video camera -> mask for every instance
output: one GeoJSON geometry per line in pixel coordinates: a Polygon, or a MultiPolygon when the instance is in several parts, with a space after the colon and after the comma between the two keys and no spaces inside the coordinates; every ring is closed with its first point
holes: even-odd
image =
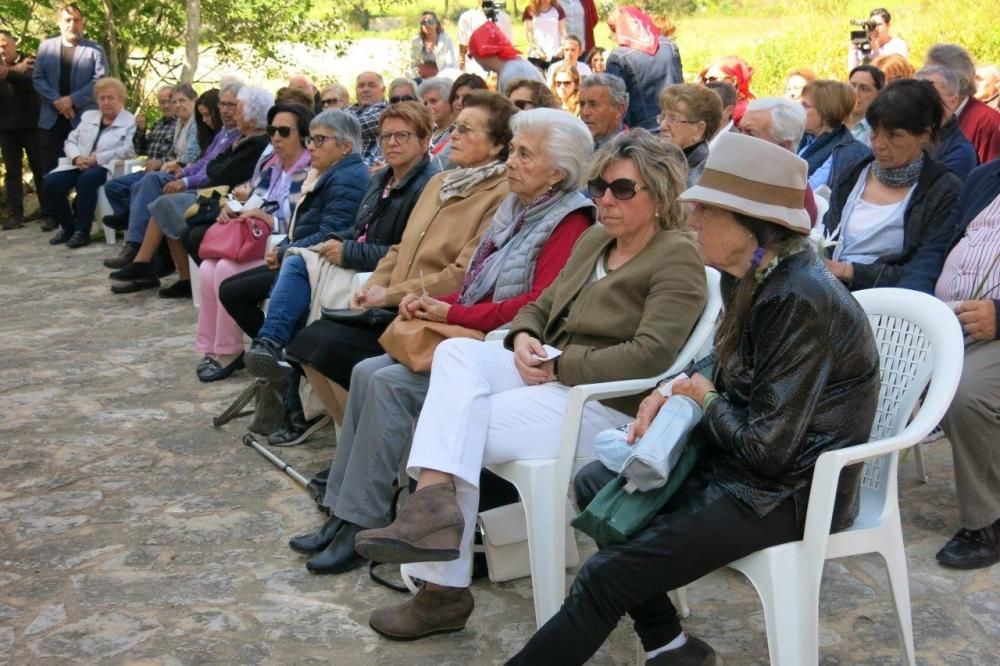
{"type": "Polygon", "coordinates": [[[498,12],[505,10],[506,3],[505,0],[484,0],[481,5],[484,12],[488,20],[496,23],[498,20],[498,12]]]}
{"type": "Polygon", "coordinates": [[[850,24],[861,29],[852,29],[850,32],[851,43],[857,48],[861,55],[862,62],[866,64],[870,62],[870,56],[872,48],[871,37],[872,33],[876,30],[877,26],[876,22],[870,18],[866,19],[851,19],[850,24]]]}

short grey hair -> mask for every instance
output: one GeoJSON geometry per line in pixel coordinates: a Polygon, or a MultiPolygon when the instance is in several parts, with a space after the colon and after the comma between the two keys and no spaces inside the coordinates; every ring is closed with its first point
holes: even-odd
{"type": "Polygon", "coordinates": [[[961,81],[959,75],[953,70],[943,66],[937,65],[928,65],[917,72],[915,76],[918,79],[929,79],[929,77],[936,75],[941,77],[943,83],[951,95],[959,95],[961,90],[961,81]]]}
{"type": "Polygon", "coordinates": [[[581,90],[592,87],[602,86],[608,89],[612,102],[623,105],[627,108],[629,101],[629,95],[625,83],[620,77],[604,72],[603,73],[591,74],[586,76],[581,80],[580,87],[581,90]]]}
{"type": "Polygon", "coordinates": [[[329,91],[334,91],[335,95],[347,105],[350,105],[350,94],[347,88],[343,85],[337,82],[329,84],[322,89],[321,94],[324,94],[329,91]]]}
{"type": "Polygon", "coordinates": [[[270,92],[261,88],[247,86],[240,89],[236,100],[244,102],[243,116],[243,120],[251,122],[258,128],[262,129],[267,126],[267,115],[268,111],[274,104],[274,95],[270,92]]]}
{"type": "Polygon", "coordinates": [[[393,79],[387,89],[391,97],[393,89],[399,86],[408,86],[411,90],[414,96],[417,96],[418,88],[416,82],[411,79],[400,77],[400,78],[393,79]]]}
{"type": "Polygon", "coordinates": [[[445,77],[434,77],[424,80],[418,87],[417,92],[420,99],[428,92],[435,91],[446,101],[449,97],[453,82],[445,77]]]}
{"type": "Polygon", "coordinates": [[[936,44],[927,51],[926,65],[937,65],[954,71],[959,79],[959,94],[964,97],[971,97],[975,92],[975,65],[968,51],[957,44],[936,44]]]}
{"type": "Polygon", "coordinates": [[[767,111],[771,118],[771,131],[773,139],[777,143],[790,142],[793,150],[797,150],[805,130],[806,114],[805,109],[798,103],[784,97],[767,97],[753,100],[746,106],[746,111],[767,111]]]}
{"type": "Polygon", "coordinates": [[[551,167],[563,170],[567,176],[556,186],[562,191],[567,192],[579,189],[583,183],[593,157],[593,138],[587,126],[578,118],[561,109],[537,108],[519,112],[513,116],[510,123],[512,132],[515,137],[521,133],[529,133],[536,139],[543,155],[548,161],[551,167]]]}
{"type": "Polygon", "coordinates": [[[231,80],[220,87],[220,96],[224,94],[231,94],[238,97],[239,93],[243,89],[244,85],[243,83],[237,80],[231,80]]]}
{"type": "Polygon", "coordinates": [[[351,154],[360,154],[362,150],[361,126],[357,118],[353,115],[347,112],[339,110],[330,110],[322,112],[313,118],[310,124],[310,130],[319,127],[325,127],[334,133],[339,143],[350,142],[352,146],[351,154]]]}

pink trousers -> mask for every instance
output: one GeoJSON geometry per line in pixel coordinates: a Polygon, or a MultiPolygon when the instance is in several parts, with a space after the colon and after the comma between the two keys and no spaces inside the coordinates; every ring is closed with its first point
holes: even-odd
{"type": "Polygon", "coordinates": [[[199,284],[201,303],[198,315],[196,339],[196,350],[202,354],[223,355],[238,354],[244,350],[243,332],[221,304],[218,296],[220,284],[229,277],[265,264],[263,260],[239,263],[226,259],[204,259],[199,267],[199,284]]]}

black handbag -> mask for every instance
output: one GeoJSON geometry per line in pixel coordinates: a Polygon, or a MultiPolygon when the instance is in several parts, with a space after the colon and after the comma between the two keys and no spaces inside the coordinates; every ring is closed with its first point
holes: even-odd
{"type": "Polygon", "coordinates": [[[321,308],[322,319],[347,326],[372,330],[386,327],[398,315],[395,310],[380,308],[321,308]]]}
{"type": "Polygon", "coordinates": [[[208,197],[201,195],[198,196],[195,203],[198,207],[196,212],[186,219],[187,224],[192,227],[210,225],[216,222],[221,212],[221,195],[217,190],[208,197]]]}

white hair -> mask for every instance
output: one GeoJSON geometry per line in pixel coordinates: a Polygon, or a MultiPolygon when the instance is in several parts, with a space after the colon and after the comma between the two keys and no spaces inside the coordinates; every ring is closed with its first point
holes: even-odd
{"type": "Polygon", "coordinates": [[[959,75],[956,71],[940,65],[927,65],[915,74],[915,78],[919,79],[928,80],[930,76],[938,75],[951,95],[960,95],[962,83],[959,75]]]}
{"type": "Polygon", "coordinates": [[[425,94],[431,91],[436,91],[442,99],[447,100],[449,97],[453,82],[446,78],[441,76],[426,79],[420,83],[417,90],[419,99],[422,99],[425,94]]]}
{"type": "Polygon", "coordinates": [[[337,138],[338,143],[350,142],[352,146],[351,153],[360,154],[362,149],[362,131],[358,119],[350,113],[339,110],[330,110],[322,112],[313,118],[310,124],[310,130],[320,126],[331,130],[337,138]]]}
{"type": "Polygon", "coordinates": [[[532,138],[537,140],[542,153],[552,167],[563,170],[567,175],[558,185],[559,189],[566,192],[578,189],[582,184],[593,157],[593,138],[587,126],[578,118],[561,109],[538,108],[519,112],[512,117],[510,124],[514,136],[526,132],[532,134],[532,138]]]}
{"type": "Polygon", "coordinates": [[[251,122],[257,127],[263,130],[267,125],[267,115],[268,111],[274,104],[274,95],[270,92],[261,88],[246,86],[239,90],[236,100],[244,102],[243,115],[243,120],[251,122]]]}
{"type": "Polygon", "coordinates": [[[610,96],[613,103],[624,105],[627,109],[629,102],[629,94],[624,80],[617,76],[604,72],[600,73],[592,74],[583,77],[580,83],[580,89],[601,86],[607,88],[610,96]]]}
{"type": "Polygon", "coordinates": [[[804,133],[806,117],[805,109],[798,103],[784,97],[766,97],[751,101],[746,107],[746,111],[767,111],[771,118],[771,132],[774,142],[779,144],[790,142],[793,151],[797,149],[804,133]]]}

